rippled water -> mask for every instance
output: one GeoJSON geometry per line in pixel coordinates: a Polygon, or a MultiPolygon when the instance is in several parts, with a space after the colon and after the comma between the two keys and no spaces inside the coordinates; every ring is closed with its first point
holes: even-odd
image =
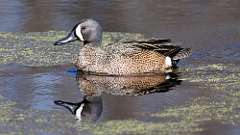
{"type": "MultiPolygon", "coordinates": [[[[83,18],[93,18],[97,20],[102,24],[105,31],[138,32],[151,36],[170,38],[184,46],[193,48],[194,53],[191,58],[184,60],[181,64],[185,69],[188,65],[194,67],[216,63],[235,64],[239,63],[240,49],[240,14],[239,10],[240,6],[240,1],[236,0],[205,0],[191,1],[187,0],[171,1],[163,0],[127,1],[111,0],[113,1],[83,0],[44,0],[38,1],[24,0],[10,1],[4,0],[0,6],[0,31],[15,32],[49,31],[52,30],[70,30],[73,25],[83,18]]],[[[76,74],[70,65],[45,68],[35,68],[25,67],[20,65],[10,64],[10,65],[0,65],[0,93],[5,99],[16,103],[14,112],[20,112],[32,118],[39,114],[39,120],[44,116],[48,117],[49,124],[60,123],[66,121],[73,123],[75,119],[67,109],[63,107],[55,105],[53,101],[61,100],[73,103],[81,102],[83,100],[82,87],[78,87],[79,83],[76,79],[76,74]],[[54,118],[58,119],[55,121],[50,121],[54,118]],[[28,112],[23,111],[28,109],[28,112]],[[56,115],[55,117],[51,113],[56,115]]],[[[187,81],[183,81],[174,87],[169,87],[167,92],[163,92],[148,94],[144,96],[124,96],[107,94],[103,94],[101,98],[96,100],[97,115],[89,117],[98,117],[94,120],[101,121],[131,119],[135,119],[145,121],[156,121],[151,117],[147,117],[143,114],[155,113],[169,107],[181,105],[197,97],[208,96],[216,96],[210,91],[204,91],[195,84],[187,81]]],[[[57,124],[55,128],[45,131],[39,130],[39,123],[31,124],[31,120],[27,119],[22,132],[26,134],[30,133],[37,134],[62,134],[77,133],[76,129],[65,125],[57,124]]],[[[215,121],[211,121],[201,125],[206,130],[201,134],[240,134],[239,127],[235,128],[233,126],[223,125],[215,121]]],[[[12,131],[17,131],[18,125],[8,125],[11,129],[0,127],[1,133],[12,131]]],[[[14,114],[8,117],[19,117],[14,114]]],[[[48,127],[40,124],[40,127],[48,127]]],[[[89,114],[92,115],[94,111],[89,114]]]]}

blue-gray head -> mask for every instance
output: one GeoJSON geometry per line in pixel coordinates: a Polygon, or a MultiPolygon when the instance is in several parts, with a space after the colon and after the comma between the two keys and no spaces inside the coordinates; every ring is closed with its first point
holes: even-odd
{"type": "Polygon", "coordinates": [[[102,28],[98,22],[92,19],[85,19],[80,22],[81,23],[76,24],[72,30],[66,37],[55,42],[54,45],[61,45],[78,40],[83,42],[84,44],[91,43],[98,45],[102,44],[101,43],[102,37],[102,28]]]}

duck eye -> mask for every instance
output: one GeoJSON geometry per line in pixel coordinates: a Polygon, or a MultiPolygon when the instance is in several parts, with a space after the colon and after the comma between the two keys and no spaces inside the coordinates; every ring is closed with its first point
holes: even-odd
{"type": "Polygon", "coordinates": [[[82,30],[85,30],[86,28],[87,27],[82,27],[82,30]]]}

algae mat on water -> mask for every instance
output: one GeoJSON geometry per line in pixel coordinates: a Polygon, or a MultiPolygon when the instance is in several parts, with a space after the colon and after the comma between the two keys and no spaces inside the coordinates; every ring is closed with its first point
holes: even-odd
{"type": "MultiPolygon", "coordinates": [[[[169,107],[156,113],[148,114],[142,114],[156,119],[159,122],[145,122],[137,120],[112,120],[95,123],[78,123],[69,115],[63,112],[58,112],[40,111],[28,109],[26,110],[17,109],[16,103],[9,101],[0,95],[0,134],[12,135],[19,134],[84,134],[82,133],[99,135],[124,134],[160,134],[164,135],[177,134],[200,134],[206,130],[206,129],[200,125],[211,121],[215,121],[220,124],[224,124],[236,126],[239,131],[240,117],[239,111],[240,109],[240,72],[239,65],[235,64],[230,64],[217,63],[219,64],[207,63],[209,64],[194,65],[190,68],[186,67],[181,69],[184,74],[181,79],[198,88],[201,88],[202,91],[210,91],[215,94],[208,96],[198,97],[182,105],[169,107]]],[[[71,63],[72,56],[78,52],[80,45],[77,43],[70,44],[65,46],[55,47],[52,45],[54,41],[64,36],[67,32],[47,32],[43,33],[0,33],[0,63],[18,63],[31,66],[48,66],[62,64],[67,64],[71,63]]],[[[104,33],[104,44],[114,41],[144,38],[142,35],[136,34],[112,33],[104,33]]]]}
{"type": "MultiPolygon", "coordinates": [[[[78,54],[79,48],[82,44],[79,42],[72,43],[64,46],[53,46],[54,42],[64,37],[68,33],[64,32],[56,32],[52,31],[50,32],[45,32],[39,33],[41,32],[23,33],[0,33],[0,64],[17,63],[29,66],[49,66],[66,64],[70,64],[74,55],[78,54]]],[[[103,35],[103,45],[113,42],[124,41],[138,39],[144,39],[143,35],[139,34],[124,33],[116,32],[105,32],[103,35]]]]}

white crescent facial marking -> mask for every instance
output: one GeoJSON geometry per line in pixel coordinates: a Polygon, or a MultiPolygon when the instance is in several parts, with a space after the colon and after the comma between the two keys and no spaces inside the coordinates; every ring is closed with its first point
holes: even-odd
{"type": "Polygon", "coordinates": [[[81,41],[85,41],[84,40],[81,30],[81,25],[78,25],[75,31],[76,31],[76,34],[81,41]]]}

